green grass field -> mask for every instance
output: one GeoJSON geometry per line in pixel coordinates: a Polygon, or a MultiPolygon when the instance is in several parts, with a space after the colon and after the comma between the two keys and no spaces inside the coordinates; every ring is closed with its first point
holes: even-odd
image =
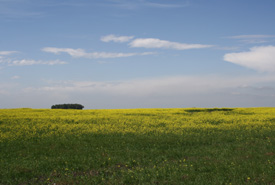
{"type": "Polygon", "coordinates": [[[57,184],[176,184],[201,184],[205,185],[212,184],[275,184],[275,108],[196,109],[144,109],[112,110],[60,110],[38,109],[0,109],[0,184],[57,184]]]}

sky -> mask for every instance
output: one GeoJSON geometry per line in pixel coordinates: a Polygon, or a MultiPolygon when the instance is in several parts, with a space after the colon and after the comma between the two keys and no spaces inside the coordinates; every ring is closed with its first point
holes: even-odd
{"type": "Polygon", "coordinates": [[[271,0],[93,0],[0,0],[0,108],[50,108],[53,104],[76,103],[84,105],[85,109],[163,108],[200,107],[275,107],[275,1],[271,0]]]}

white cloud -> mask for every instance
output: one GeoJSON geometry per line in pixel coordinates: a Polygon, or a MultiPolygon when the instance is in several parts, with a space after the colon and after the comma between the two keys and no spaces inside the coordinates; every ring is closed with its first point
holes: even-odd
{"type": "Polygon", "coordinates": [[[0,55],[10,55],[13,54],[18,52],[16,51],[0,51],[0,55]]]}
{"type": "Polygon", "coordinates": [[[263,46],[259,47],[255,47],[251,48],[249,52],[229,53],[224,55],[224,60],[232,63],[236,64],[262,72],[266,71],[269,72],[275,72],[275,46],[263,46]]]}
{"type": "Polygon", "coordinates": [[[103,58],[115,58],[126,57],[142,55],[150,55],[155,54],[151,52],[137,53],[116,53],[100,52],[96,52],[88,53],[86,52],[82,49],[61,48],[47,47],[45,48],[43,48],[42,51],[48,52],[56,54],[63,53],[61,52],[66,53],[73,57],[80,58],[96,58],[94,59],[103,58]]]}
{"type": "Polygon", "coordinates": [[[132,47],[136,47],[151,48],[160,48],[169,49],[184,50],[191,49],[208,48],[213,46],[211,45],[193,44],[189,44],[174,42],[167,41],[154,38],[141,38],[133,40],[131,43],[128,44],[132,47]]]}
{"type": "Polygon", "coordinates": [[[46,47],[42,49],[42,51],[51,53],[58,54],[64,52],[74,57],[88,57],[89,54],[87,53],[82,49],[78,49],[64,48],[47,47],[46,47]]]}
{"type": "Polygon", "coordinates": [[[106,42],[111,42],[109,41],[117,42],[121,42],[119,43],[126,42],[127,42],[134,38],[134,36],[116,36],[112,34],[110,35],[109,35],[101,37],[101,41],[106,42]]]}
{"type": "Polygon", "coordinates": [[[58,60],[45,61],[39,60],[27,60],[29,59],[15,60],[6,59],[4,60],[0,60],[0,63],[6,64],[10,66],[18,66],[35,65],[52,65],[67,64],[66,62],[58,60]]]}

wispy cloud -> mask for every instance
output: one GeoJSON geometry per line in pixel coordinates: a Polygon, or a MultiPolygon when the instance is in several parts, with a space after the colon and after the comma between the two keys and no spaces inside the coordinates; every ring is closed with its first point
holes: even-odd
{"type": "Polygon", "coordinates": [[[224,55],[224,60],[232,63],[236,64],[262,72],[266,71],[267,72],[275,72],[275,46],[263,46],[259,47],[256,47],[250,48],[250,51],[246,52],[233,53],[229,53],[224,55]]]}
{"type": "Polygon", "coordinates": [[[134,38],[134,36],[118,36],[111,34],[109,35],[108,35],[101,37],[101,41],[106,42],[111,42],[109,41],[117,42],[121,42],[119,43],[126,42],[127,42],[134,38]]]}
{"type": "Polygon", "coordinates": [[[39,18],[44,17],[50,15],[50,14],[47,10],[50,8],[60,7],[65,8],[80,8],[89,6],[93,6],[97,3],[94,2],[74,0],[69,0],[65,1],[61,0],[58,1],[54,0],[40,1],[42,0],[0,0],[0,18],[16,19],[31,18],[39,18]]]}
{"type": "Polygon", "coordinates": [[[86,7],[92,3],[90,2],[86,2],[78,0],[72,1],[60,1],[62,0],[58,1],[54,0],[53,1],[49,0],[47,1],[40,1],[38,2],[40,7],[55,7],[62,6],[63,8],[67,6],[70,7],[86,7]]]}
{"type": "Polygon", "coordinates": [[[4,64],[10,66],[18,66],[35,65],[55,65],[66,64],[68,63],[63,61],[57,60],[53,60],[45,61],[41,60],[25,59],[13,59],[7,56],[11,55],[15,53],[20,53],[17,51],[0,51],[0,64],[4,64]]]}
{"type": "Polygon", "coordinates": [[[136,47],[151,48],[155,48],[172,49],[179,50],[196,49],[213,47],[213,45],[194,44],[189,44],[174,42],[169,41],[165,40],[161,40],[156,38],[138,38],[129,43],[130,47],[136,47]]]}
{"type": "Polygon", "coordinates": [[[238,35],[234,36],[230,36],[225,38],[235,39],[243,43],[250,44],[256,44],[270,42],[271,40],[271,38],[275,38],[275,35],[238,35]]]}
{"type": "Polygon", "coordinates": [[[222,47],[218,47],[220,46],[216,47],[215,48],[215,49],[222,50],[237,50],[240,48],[236,46],[226,47],[228,46],[222,47]]]}
{"type": "Polygon", "coordinates": [[[27,0],[9,0],[7,1],[0,1],[0,13],[1,17],[0,18],[16,19],[29,18],[37,18],[42,16],[43,14],[42,12],[38,12],[36,7],[37,3],[38,2],[31,2],[27,0]]]}
{"type": "Polygon", "coordinates": [[[156,3],[148,2],[144,2],[145,7],[146,6],[158,8],[179,8],[186,7],[190,5],[188,2],[186,2],[182,4],[170,4],[156,3]]]}
{"type": "Polygon", "coordinates": [[[89,53],[82,49],[63,48],[48,47],[46,47],[42,49],[42,51],[47,52],[53,53],[55,54],[66,53],[73,57],[80,58],[89,58],[93,59],[104,58],[112,58],[129,57],[134,56],[151,55],[155,53],[151,52],[135,53],[118,53],[100,52],[93,52],[89,53]]]}
{"type": "Polygon", "coordinates": [[[3,59],[5,60],[0,60],[0,63],[5,64],[7,64],[9,66],[22,66],[39,65],[57,65],[66,64],[68,63],[63,61],[57,60],[44,61],[40,60],[31,60],[25,59],[19,60],[3,59]]]}
{"type": "Polygon", "coordinates": [[[180,8],[189,6],[191,4],[187,1],[181,1],[181,3],[157,3],[151,2],[147,0],[135,0],[131,1],[123,0],[110,0],[108,1],[112,3],[111,5],[114,6],[124,9],[134,9],[146,7],[157,8],[180,8]]]}
{"type": "Polygon", "coordinates": [[[0,51],[0,56],[3,55],[10,55],[18,52],[16,51],[0,51]]]}
{"type": "Polygon", "coordinates": [[[12,76],[11,79],[16,80],[14,79],[19,79],[21,77],[19,76],[12,76]]]}
{"type": "Polygon", "coordinates": [[[239,39],[258,39],[271,38],[275,38],[275,35],[239,35],[235,36],[230,36],[226,38],[239,39]]]}

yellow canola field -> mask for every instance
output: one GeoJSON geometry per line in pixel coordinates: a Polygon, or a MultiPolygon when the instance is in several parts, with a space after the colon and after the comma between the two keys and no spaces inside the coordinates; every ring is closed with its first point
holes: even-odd
{"type": "Polygon", "coordinates": [[[138,134],[151,134],[158,135],[168,133],[179,135],[199,134],[198,129],[205,133],[214,131],[235,130],[235,131],[242,130],[257,132],[275,131],[275,108],[245,108],[223,109],[174,108],[172,109],[124,109],[102,110],[56,110],[44,109],[0,109],[0,142],[18,140],[25,140],[52,136],[63,137],[70,135],[79,136],[83,134],[125,134],[129,133],[138,134]]]}

